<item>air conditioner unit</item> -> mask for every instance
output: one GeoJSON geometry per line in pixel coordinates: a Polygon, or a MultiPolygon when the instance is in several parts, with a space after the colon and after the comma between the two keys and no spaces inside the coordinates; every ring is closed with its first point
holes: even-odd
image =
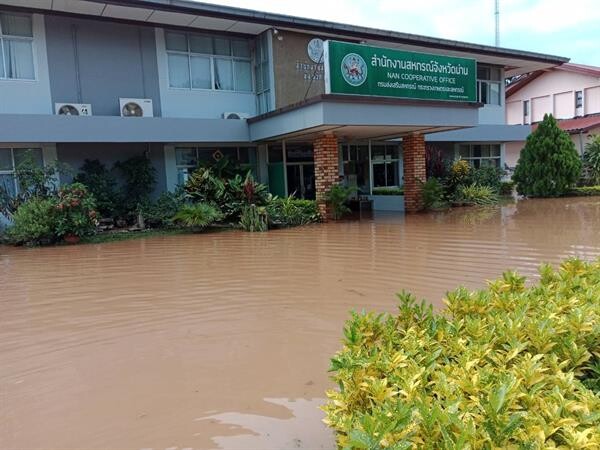
{"type": "Polygon", "coordinates": [[[63,103],[55,103],[55,114],[58,115],[83,116],[92,116],[92,108],[90,104],[63,103]]]}
{"type": "Polygon", "coordinates": [[[153,117],[153,103],[151,99],[120,98],[120,111],[122,117],[153,117]]]}
{"type": "Polygon", "coordinates": [[[251,115],[247,113],[235,112],[224,112],[222,116],[224,119],[243,120],[248,119],[251,115]]]}

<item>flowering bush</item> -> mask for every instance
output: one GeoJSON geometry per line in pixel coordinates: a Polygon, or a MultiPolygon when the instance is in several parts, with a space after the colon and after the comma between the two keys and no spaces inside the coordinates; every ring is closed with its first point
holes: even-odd
{"type": "Polygon", "coordinates": [[[56,215],[56,236],[61,237],[69,235],[82,236],[93,233],[98,223],[95,201],[93,197],[88,191],[85,185],[78,183],[74,183],[62,187],[59,191],[55,207],[56,215]]]}
{"type": "Polygon", "coordinates": [[[324,407],[327,424],[335,430],[339,449],[390,449],[600,449],[600,262],[588,263],[573,259],[563,263],[557,272],[548,266],[540,268],[540,283],[530,287],[526,286],[525,279],[510,271],[500,279],[489,283],[488,289],[473,293],[461,288],[447,295],[448,311],[436,315],[428,305],[417,303],[411,294],[401,293],[398,315],[353,314],[344,329],[344,347],[332,360],[333,379],[340,387],[327,393],[329,401],[324,407]]]}

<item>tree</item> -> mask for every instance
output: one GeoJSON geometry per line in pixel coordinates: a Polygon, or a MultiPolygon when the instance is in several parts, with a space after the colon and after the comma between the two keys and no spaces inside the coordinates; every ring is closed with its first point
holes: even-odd
{"type": "Polygon", "coordinates": [[[585,147],[584,160],[584,167],[591,185],[596,185],[600,184],[600,135],[594,135],[585,147]]]}
{"type": "Polygon", "coordinates": [[[571,139],[569,134],[559,128],[557,122],[552,115],[546,114],[536,130],[527,137],[526,144],[522,151],[513,176],[519,193],[527,196],[550,197],[560,196],[568,191],[579,179],[582,166],[581,160],[571,139]]]}

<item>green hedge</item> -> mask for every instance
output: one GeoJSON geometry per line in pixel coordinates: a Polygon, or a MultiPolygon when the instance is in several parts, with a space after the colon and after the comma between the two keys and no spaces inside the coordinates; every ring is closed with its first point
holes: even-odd
{"type": "Polygon", "coordinates": [[[584,187],[579,187],[572,189],[569,193],[570,195],[579,196],[596,196],[600,195],[600,186],[586,186],[584,187]]]}
{"type": "Polygon", "coordinates": [[[462,287],[447,295],[447,311],[439,315],[423,303],[417,304],[413,296],[402,293],[398,315],[353,314],[344,329],[344,347],[332,360],[333,379],[338,383],[340,389],[328,392],[329,401],[324,407],[327,424],[335,430],[339,449],[485,449],[600,448],[600,442],[600,294],[600,264],[569,259],[557,270],[542,266],[540,283],[528,288],[524,279],[511,271],[484,290],[470,293],[462,287]]]}
{"type": "Polygon", "coordinates": [[[378,188],[373,188],[372,195],[377,195],[398,196],[403,196],[404,194],[404,188],[402,187],[380,187],[378,188]]]}

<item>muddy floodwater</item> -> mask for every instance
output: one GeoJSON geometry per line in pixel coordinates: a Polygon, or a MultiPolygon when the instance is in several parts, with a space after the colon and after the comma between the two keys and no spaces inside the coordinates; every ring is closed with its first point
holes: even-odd
{"type": "Polygon", "coordinates": [[[395,293],[404,288],[440,306],[446,290],[461,284],[477,289],[509,267],[533,277],[540,262],[556,262],[571,255],[591,259],[600,256],[600,199],[532,200],[485,210],[459,209],[449,212],[407,216],[383,214],[367,219],[261,233],[228,232],[151,238],[114,243],[31,249],[0,247],[0,449],[277,449],[333,449],[333,436],[321,422],[323,416],[318,408],[331,385],[327,372],[330,357],[340,346],[342,327],[350,309],[395,311],[395,293]]]}

